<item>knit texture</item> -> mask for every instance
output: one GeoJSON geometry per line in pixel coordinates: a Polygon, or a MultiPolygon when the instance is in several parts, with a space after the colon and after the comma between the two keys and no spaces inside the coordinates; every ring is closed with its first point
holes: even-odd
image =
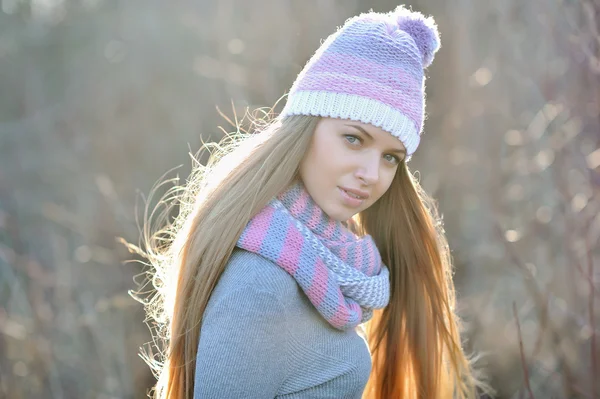
{"type": "Polygon", "coordinates": [[[371,236],[357,237],[341,223],[331,218],[314,202],[301,181],[297,181],[273,200],[250,221],[237,242],[237,246],[260,255],[280,266],[294,278],[318,311],[333,327],[342,330],[352,328],[371,319],[374,309],[384,308],[388,304],[390,294],[389,271],[383,264],[378,250],[371,236]]]}
{"type": "Polygon", "coordinates": [[[236,247],[211,295],[203,316],[197,354],[194,381],[194,399],[226,398],[324,399],[329,398],[360,399],[370,374],[372,365],[368,346],[360,331],[362,326],[344,331],[334,328],[320,315],[299,286],[294,278],[279,266],[259,255],[236,247]]]}
{"type": "Polygon", "coordinates": [[[408,161],[419,145],[425,113],[425,84],[424,68],[430,65],[440,46],[439,34],[433,18],[426,18],[421,14],[400,6],[395,10],[386,14],[372,12],[364,13],[349,19],[339,30],[328,37],[311,58],[295,80],[288,94],[288,100],[280,116],[301,114],[355,120],[374,125],[390,133],[401,141],[407,150],[408,161]]]}

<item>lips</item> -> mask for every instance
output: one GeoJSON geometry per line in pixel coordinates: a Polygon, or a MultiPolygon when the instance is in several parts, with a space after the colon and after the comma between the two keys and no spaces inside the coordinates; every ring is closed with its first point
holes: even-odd
{"type": "Polygon", "coordinates": [[[363,206],[365,200],[363,197],[359,198],[358,198],[352,194],[348,191],[340,187],[338,187],[341,196],[340,198],[343,204],[348,207],[354,209],[361,209],[359,208],[363,206]]]}
{"type": "Polygon", "coordinates": [[[354,198],[361,200],[365,199],[364,198],[360,196],[353,194],[353,193],[346,190],[344,190],[348,195],[354,198]]]}
{"type": "Polygon", "coordinates": [[[366,192],[361,190],[344,187],[340,186],[340,188],[348,193],[358,199],[364,200],[369,198],[369,194],[366,192]]]}

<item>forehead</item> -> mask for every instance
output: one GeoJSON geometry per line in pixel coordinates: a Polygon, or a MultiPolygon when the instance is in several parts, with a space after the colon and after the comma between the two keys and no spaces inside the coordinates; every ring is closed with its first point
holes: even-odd
{"type": "Polygon", "coordinates": [[[400,149],[404,149],[404,146],[400,140],[393,136],[388,132],[380,128],[373,125],[357,121],[347,119],[331,118],[322,118],[318,125],[324,128],[347,129],[354,132],[358,131],[353,126],[357,126],[365,130],[369,134],[378,142],[387,147],[391,147],[400,149]]]}

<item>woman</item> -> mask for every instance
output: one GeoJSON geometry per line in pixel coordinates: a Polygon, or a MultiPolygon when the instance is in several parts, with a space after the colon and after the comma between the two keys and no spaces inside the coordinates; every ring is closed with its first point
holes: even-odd
{"type": "Polygon", "coordinates": [[[166,348],[163,361],[155,366],[159,378],[154,395],[163,398],[427,398],[474,397],[477,383],[461,346],[447,242],[433,204],[410,173],[407,163],[419,144],[424,116],[424,70],[432,61],[440,45],[435,21],[401,6],[389,14],[367,13],[351,18],[321,45],[294,82],[282,113],[258,134],[233,136],[213,153],[206,167],[199,165],[183,192],[178,194],[182,206],[177,221],[148,240],[149,258],[156,268],[154,282],[158,293],[148,305],[161,326],[166,348]]]}

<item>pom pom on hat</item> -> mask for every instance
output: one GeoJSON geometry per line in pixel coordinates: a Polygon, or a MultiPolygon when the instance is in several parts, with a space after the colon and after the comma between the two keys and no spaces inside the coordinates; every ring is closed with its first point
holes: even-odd
{"type": "Polygon", "coordinates": [[[298,75],[288,95],[287,103],[280,115],[284,117],[291,115],[309,115],[354,120],[380,127],[402,142],[406,149],[406,162],[419,146],[425,114],[425,68],[431,64],[440,46],[440,38],[434,19],[399,5],[395,10],[387,13],[366,12],[348,19],[345,24],[325,40],[298,75]]]}
{"type": "Polygon", "coordinates": [[[436,23],[432,17],[426,17],[419,12],[412,11],[407,9],[401,5],[389,14],[396,23],[399,29],[405,32],[411,36],[422,54],[423,62],[423,67],[428,67],[432,62],[436,53],[440,47],[440,38],[436,23]]]}

